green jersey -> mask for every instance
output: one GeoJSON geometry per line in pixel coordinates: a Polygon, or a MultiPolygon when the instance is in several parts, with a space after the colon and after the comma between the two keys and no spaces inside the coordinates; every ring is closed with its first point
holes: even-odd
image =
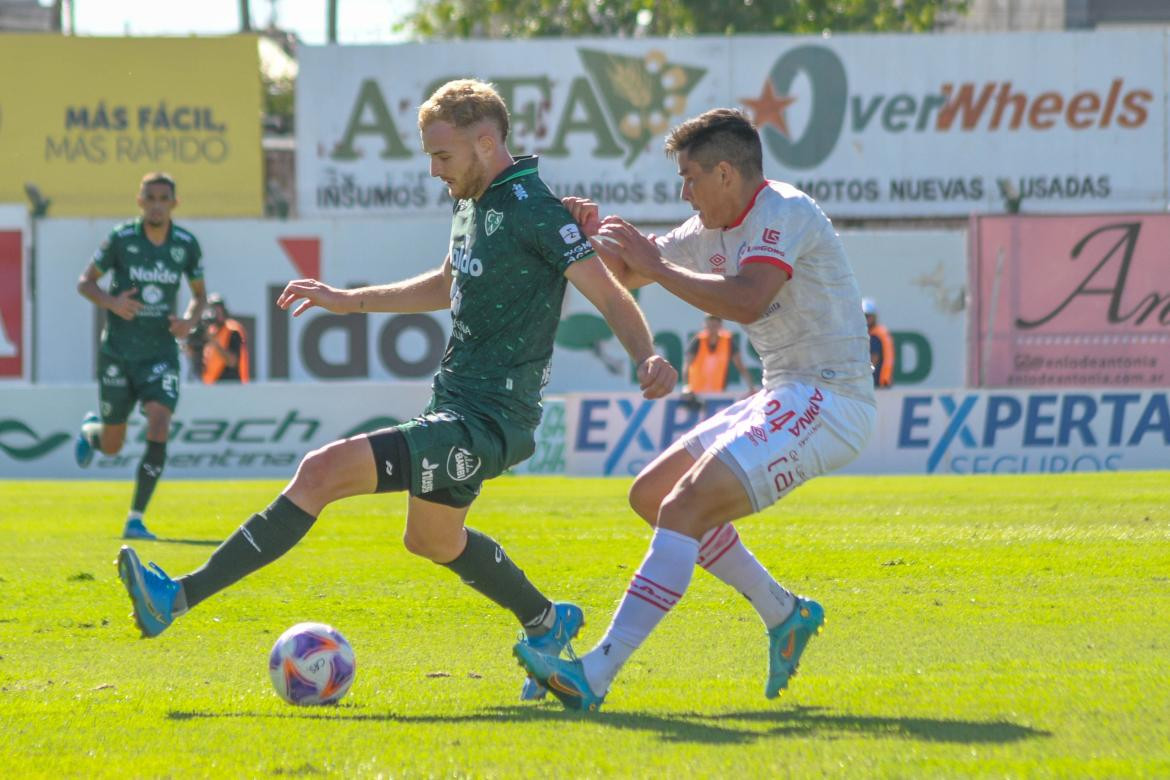
{"type": "Polygon", "coordinates": [[[116,226],[94,255],[93,262],[100,271],[112,273],[108,294],[117,295],[128,289],[138,290],[133,297],[144,305],[133,320],[126,320],[107,310],[101,341],[101,350],[110,356],[124,360],[140,360],[177,355],[176,340],[169,330],[169,315],[182,316],[175,306],[182,276],[194,281],[203,277],[200,246],[193,235],[172,223],[163,244],[157,247],[145,235],[143,223],[140,218],[116,226]]]}
{"type": "Polygon", "coordinates": [[[533,430],[539,424],[541,392],[549,377],[550,363],[566,285],[565,272],[570,265],[594,255],[591,245],[569,213],[538,176],[536,157],[517,157],[514,164],[499,174],[478,200],[466,199],[455,203],[449,248],[453,279],[451,290],[452,333],[435,381],[437,398],[453,397],[495,419],[533,430]]]}

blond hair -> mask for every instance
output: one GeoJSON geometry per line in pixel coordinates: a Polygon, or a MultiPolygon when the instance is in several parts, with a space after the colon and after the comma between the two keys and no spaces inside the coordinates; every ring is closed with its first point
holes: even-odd
{"type": "Polygon", "coordinates": [[[420,107],[418,113],[418,124],[420,131],[435,121],[444,121],[459,129],[466,128],[488,119],[497,125],[502,140],[507,140],[509,129],[509,117],[507,108],[503,100],[491,84],[474,79],[461,79],[447,82],[436,90],[420,107]]]}

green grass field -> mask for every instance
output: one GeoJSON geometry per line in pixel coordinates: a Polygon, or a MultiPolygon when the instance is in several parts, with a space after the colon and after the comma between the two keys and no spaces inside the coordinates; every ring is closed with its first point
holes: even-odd
{"type": "MultiPolygon", "coordinates": [[[[705,573],[621,674],[600,715],[567,714],[555,699],[536,705],[517,701],[522,676],[509,652],[518,630],[512,619],[441,568],[410,556],[401,546],[403,497],[354,498],[327,509],[309,536],[285,558],[209,600],[155,640],[138,639],[113,564],[129,483],[0,482],[0,720],[4,776],[76,776],[705,777],[1170,776],[1170,473],[1020,477],[824,478],[804,487],[782,505],[738,524],[744,540],[787,585],[824,603],[829,625],[811,646],[788,694],[772,703],[762,697],[766,640],[750,604],[705,573]],[[333,623],[350,639],[358,658],[357,682],[340,707],[294,708],[277,699],[267,678],[266,655],[279,632],[303,619],[333,623]]],[[[583,652],[599,637],[645,550],[649,531],[624,507],[625,481],[505,477],[488,484],[469,523],[493,535],[550,596],[580,602],[589,621],[576,645],[583,652]]],[[[222,537],[277,493],[279,482],[164,482],[147,519],[166,540],[136,545],[175,577],[199,565],[222,537]]]]}

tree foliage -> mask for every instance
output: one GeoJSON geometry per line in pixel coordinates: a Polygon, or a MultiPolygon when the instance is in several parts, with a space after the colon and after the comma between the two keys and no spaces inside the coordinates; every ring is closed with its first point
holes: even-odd
{"type": "Polygon", "coordinates": [[[407,17],[399,28],[417,38],[492,38],[497,39],[554,36],[675,36],[709,34],[822,33],[827,32],[921,32],[933,30],[942,17],[965,11],[970,0],[419,0],[416,11],[407,17]]]}

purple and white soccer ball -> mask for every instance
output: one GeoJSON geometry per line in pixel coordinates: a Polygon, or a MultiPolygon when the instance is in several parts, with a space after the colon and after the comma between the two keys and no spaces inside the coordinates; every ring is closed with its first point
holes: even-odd
{"type": "Polygon", "coordinates": [[[269,658],[269,673],[276,692],[286,701],[295,705],[310,705],[331,704],[340,700],[351,687],[355,676],[355,655],[348,641],[334,628],[326,624],[314,622],[303,622],[290,627],[276,640],[269,658]]]}

